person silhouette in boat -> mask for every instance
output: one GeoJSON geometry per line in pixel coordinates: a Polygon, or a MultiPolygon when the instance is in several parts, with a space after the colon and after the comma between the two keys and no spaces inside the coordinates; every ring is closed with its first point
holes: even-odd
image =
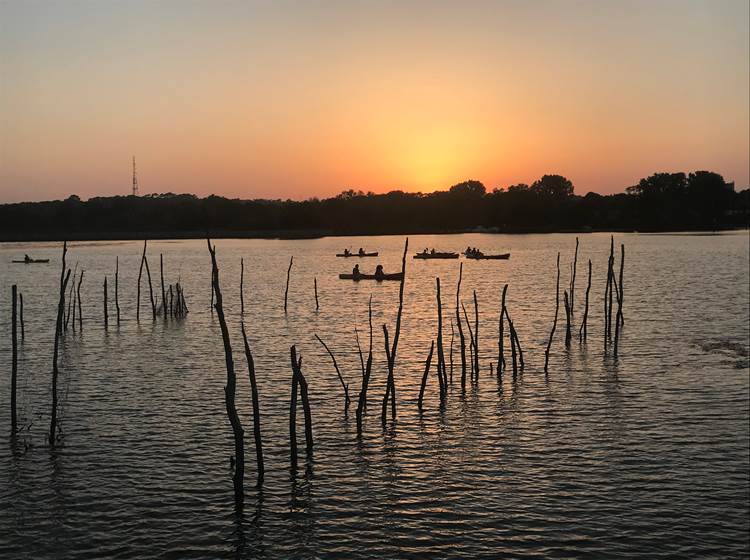
{"type": "Polygon", "coordinates": [[[363,256],[364,254],[364,252],[363,248],[360,247],[358,251],[359,256],[363,256]]]}
{"type": "Polygon", "coordinates": [[[354,279],[358,279],[359,278],[361,274],[359,269],[359,265],[358,264],[354,266],[352,273],[352,275],[354,279]]]}
{"type": "Polygon", "coordinates": [[[385,275],[382,264],[378,264],[376,267],[375,274],[375,279],[378,280],[382,280],[385,275]]]}
{"type": "Polygon", "coordinates": [[[345,248],[343,253],[345,256],[349,256],[351,254],[348,248],[345,248]]]}
{"type": "Polygon", "coordinates": [[[25,254],[24,257],[24,262],[29,263],[27,262],[31,262],[32,259],[30,258],[28,254],[25,254]]]}

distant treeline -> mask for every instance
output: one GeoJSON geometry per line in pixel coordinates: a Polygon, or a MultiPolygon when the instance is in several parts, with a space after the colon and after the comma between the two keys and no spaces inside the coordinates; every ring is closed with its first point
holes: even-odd
{"type": "Polygon", "coordinates": [[[302,236],[323,235],[431,233],[489,229],[504,232],[533,232],[611,230],[665,231],[682,230],[713,230],[748,226],[750,222],[750,190],[738,192],[716,172],[698,171],[694,173],[657,173],[626,189],[625,193],[604,196],[593,192],[578,197],[570,180],[558,175],[545,175],[531,185],[521,184],[487,191],[482,183],[472,180],[454,185],[448,190],[424,194],[399,191],[378,194],[349,190],[329,199],[289,200],[243,200],[212,196],[201,198],[188,194],[179,195],[170,193],[144,196],[97,197],[84,201],[74,195],[62,201],[9,204],[0,205],[0,238],[7,240],[188,237],[202,236],[208,231],[214,236],[302,236]]]}

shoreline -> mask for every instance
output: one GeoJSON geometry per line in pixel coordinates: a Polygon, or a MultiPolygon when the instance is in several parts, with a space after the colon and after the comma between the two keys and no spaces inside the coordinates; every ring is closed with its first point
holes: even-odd
{"type": "Polygon", "coordinates": [[[478,228],[451,230],[405,230],[392,232],[372,231],[340,232],[324,230],[269,230],[247,231],[222,230],[203,232],[194,230],[184,231],[171,230],[165,231],[152,231],[80,232],[68,233],[56,232],[12,235],[0,234],[0,243],[47,242],[69,241],[73,242],[88,241],[129,241],[146,239],[151,240],[192,240],[205,239],[207,235],[214,239],[241,239],[296,240],[320,239],[328,237],[353,237],[376,236],[483,234],[506,235],[557,234],[620,233],[636,233],[653,235],[666,234],[691,234],[716,235],[738,231],[750,231],[748,227],[739,226],[716,229],[689,229],[639,230],[631,228],[608,228],[546,229],[530,228],[526,229],[478,228]]]}

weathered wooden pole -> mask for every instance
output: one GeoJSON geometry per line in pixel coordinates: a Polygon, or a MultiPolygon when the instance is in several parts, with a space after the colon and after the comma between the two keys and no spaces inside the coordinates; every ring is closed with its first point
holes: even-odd
{"type": "Polygon", "coordinates": [[[308,385],[306,378],[302,372],[301,367],[302,360],[301,361],[301,356],[298,362],[298,370],[300,394],[303,407],[303,412],[305,420],[305,428],[306,450],[308,460],[312,459],[313,449],[313,438],[311,414],[311,410],[309,402],[308,385]]]}
{"type": "Polygon", "coordinates": [[[173,309],[174,299],[173,288],[172,284],[170,284],[168,294],[169,292],[169,313],[170,317],[172,317],[174,312],[173,309]]]}
{"type": "Polygon", "coordinates": [[[156,318],[156,305],[153,292],[152,280],[149,266],[148,262],[147,257],[144,256],[144,260],[147,276],[149,287],[149,294],[150,302],[152,310],[152,319],[155,320],[156,318]]]}
{"type": "Polygon", "coordinates": [[[570,298],[569,302],[570,306],[570,313],[572,317],[574,313],[575,285],[577,269],[577,260],[579,245],[579,239],[580,238],[576,237],[576,242],[573,265],[572,266],[572,272],[570,286],[570,298]]]}
{"type": "Polygon", "coordinates": [[[289,423],[290,435],[290,457],[292,471],[296,470],[298,461],[296,425],[298,390],[299,382],[297,372],[299,364],[296,354],[296,348],[292,345],[290,353],[292,372],[292,377],[290,403],[289,423]]]}
{"type": "Polygon", "coordinates": [[[437,370],[439,382],[440,399],[441,405],[445,402],[447,391],[447,377],[444,352],[443,343],[443,336],[442,332],[443,328],[440,278],[436,277],[436,291],[438,318],[437,349],[438,355],[437,370]]]}
{"type": "Polygon", "coordinates": [[[587,339],[587,324],[589,304],[589,297],[591,285],[592,268],[592,264],[589,258],[588,265],[588,278],[585,303],[584,314],[581,325],[579,329],[579,342],[585,342],[587,339]]]}
{"type": "Polygon", "coordinates": [[[243,338],[245,354],[248,366],[248,372],[251,388],[251,395],[253,410],[253,426],[258,474],[256,487],[261,487],[264,480],[264,463],[262,445],[259,402],[258,390],[255,372],[254,360],[249,345],[243,321],[241,323],[241,330],[243,338]]]}
{"type": "Polygon", "coordinates": [[[545,351],[545,357],[544,372],[547,373],[548,369],[549,354],[553,338],[556,328],[559,310],[559,291],[560,269],[559,263],[560,259],[560,254],[558,251],[557,258],[557,272],[556,295],[556,303],[554,319],[552,328],[550,334],[547,347],[545,351]]]}
{"type": "Polygon", "coordinates": [[[227,375],[227,380],[225,388],[225,405],[228,418],[233,432],[235,452],[234,461],[234,471],[233,478],[235,505],[237,510],[242,510],[244,503],[244,432],[241,421],[236,408],[236,378],[231,343],[223,309],[223,303],[219,280],[219,272],[216,259],[215,248],[211,244],[210,239],[206,238],[212,262],[212,282],[216,300],[216,308],[223,342],[227,375]]]}
{"type": "Polygon", "coordinates": [[[452,317],[450,321],[451,329],[451,337],[449,354],[450,374],[449,382],[451,386],[453,382],[454,358],[453,360],[455,331],[452,317]]]}
{"type": "Polygon", "coordinates": [[[348,411],[349,406],[350,402],[349,391],[349,384],[345,382],[341,373],[335,357],[331,350],[321,338],[315,333],[315,338],[320,342],[331,358],[336,372],[339,380],[341,384],[344,391],[345,401],[345,411],[348,411]]]}
{"type": "Polygon", "coordinates": [[[565,346],[570,348],[571,338],[571,310],[567,291],[564,291],[564,307],[566,315],[566,323],[565,346]]]}
{"type": "Polygon", "coordinates": [[[520,369],[523,370],[525,365],[522,348],[513,322],[509,314],[507,305],[505,311],[506,319],[508,320],[511,343],[517,349],[520,365],[520,369]]]}
{"type": "Polygon", "coordinates": [[[166,321],[167,316],[166,303],[166,293],[164,279],[163,256],[164,254],[160,253],[160,281],[161,287],[162,307],[162,311],[163,317],[166,321]]]}
{"type": "Polygon", "coordinates": [[[624,244],[621,244],[621,258],[619,274],[618,291],[617,303],[618,305],[615,323],[614,355],[616,359],[618,356],[618,347],[621,327],[623,322],[622,310],[624,293],[623,292],[623,276],[625,253],[624,244]]]}
{"type": "MultiPolygon", "coordinates": [[[[435,344],[434,340],[431,341],[431,345],[428,356],[425,363],[425,368],[422,379],[418,399],[418,408],[421,413],[423,406],[423,398],[432,358],[435,344]]],[[[442,393],[442,386],[441,389],[441,402],[443,398],[442,393]]]]}
{"type": "Polygon", "coordinates": [[[362,429],[362,417],[363,411],[366,406],[367,393],[371,371],[373,355],[372,356],[373,336],[372,311],[372,297],[371,295],[368,304],[369,339],[369,346],[367,362],[363,369],[362,383],[356,413],[357,433],[360,437],[362,429]]]}
{"type": "Polygon", "coordinates": [[[314,277],[314,291],[315,299],[316,311],[319,310],[319,302],[317,284],[317,279],[318,278],[314,277]]]}
{"type": "Polygon", "coordinates": [[[499,321],[498,348],[498,358],[497,373],[500,378],[506,366],[504,352],[504,316],[506,312],[506,299],[508,284],[506,283],[503,288],[501,300],[501,308],[499,321]]]}
{"type": "Polygon", "coordinates": [[[288,266],[287,274],[286,285],[284,297],[284,312],[287,313],[288,295],[290,279],[290,275],[293,264],[293,255],[290,259],[289,268],[288,266]]]}
{"type": "Polygon", "coordinates": [[[460,289],[462,277],[462,271],[463,263],[461,263],[459,269],[459,274],[456,292],[456,307],[455,311],[456,321],[456,325],[458,329],[460,345],[461,371],[461,385],[462,391],[465,391],[466,383],[466,346],[460,313],[460,289]]]}
{"type": "Polygon", "coordinates": [[[142,257],[140,263],[138,279],[137,286],[137,295],[136,318],[139,322],[140,314],[140,300],[141,282],[144,263],[146,256],[147,244],[147,240],[144,240],[144,244],[143,248],[142,257]]]}
{"type": "Polygon", "coordinates": [[[383,328],[386,344],[386,353],[388,364],[388,373],[386,393],[383,401],[381,417],[382,422],[385,422],[387,406],[389,397],[391,398],[391,415],[394,420],[396,416],[396,401],[394,372],[397,349],[400,335],[403,307],[403,299],[405,280],[406,276],[405,271],[406,259],[408,248],[408,238],[406,238],[402,260],[401,279],[399,289],[399,304],[392,346],[388,350],[388,331],[384,324],[383,328]]]}
{"type": "Polygon", "coordinates": [[[480,369],[479,368],[479,318],[478,303],[476,291],[477,290],[473,290],[473,294],[475,317],[474,340],[474,358],[475,364],[474,368],[477,381],[478,381],[480,369]]]}
{"type": "Polygon", "coordinates": [[[245,310],[244,305],[244,258],[241,258],[240,284],[240,293],[241,315],[245,316],[244,315],[245,310]]]}
{"type": "Polygon", "coordinates": [[[76,283],[76,276],[74,270],[73,280],[71,283],[72,312],[72,328],[74,332],[76,329],[76,311],[77,307],[76,302],[76,296],[75,298],[76,293],[75,289],[76,283]]]}
{"type": "Polygon", "coordinates": [[[22,342],[25,338],[25,334],[24,311],[24,301],[23,294],[19,291],[20,316],[21,338],[22,342]]]}
{"type": "Polygon", "coordinates": [[[462,302],[462,309],[469,333],[469,337],[470,343],[469,347],[470,353],[470,380],[473,382],[475,378],[475,345],[474,347],[475,341],[473,330],[465,307],[462,302]]]}
{"type": "Polygon", "coordinates": [[[82,308],[80,291],[83,278],[85,270],[84,272],[83,268],[79,276],[79,280],[77,286],[76,293],[78,309],[79,329],[82,332],[82,308]]]}
{"type": "Polygon", "coordinates": [[[106,274],[104,278],[103,289],[103,303],[104,325],[105,329],[109,328],[108,327],[108,296],[107,279],[106,274]]]}
{"type": "Polygon", "coordinates": [[[62,333],[63,325],[63,315],[65,308],[65,293],[70,276],[70,270],[68,269],[66,274],[66,264],[67,242],[64,242],[62,260],[58,306],[55,333],[53,356],[52,389],[52,406],[50,428],[48,439],[50,446],[54,447],[56,439],[57,427],[57,406],[58,396],[57,391],[59,340],[62,333]]]}
{"type": "Polygon", "coordinates": [[[72,274],[73,280],[70,284],[68,298],[67,311],[64,315],[64,331],[67,331],[69,323],[71,316],[71,309],[75,312],[75,306],[74,308],[75,300],[74,296],[75,292],[75,280],[77,275],[77,271],[78,263],[76,262],[72,274]]]}
{"type": "Polygon", "coordinates": [[[120,326],[120,315],[119,296],[118,292],[119,276],[119,256],[117,256],[116,259],[115,284],[115,301],[117,320],[117,325],[120,326]]]}
{"type": "Polygon", "coordinates": [[[12,331],[11,335],[12,341],[12,356],[11,379],[11,436],[14,437],[17,432],[17,404],[16,400],[17,390],[17,348],[18,344],[17,329],[17,285],[13,284],[11,289],[12,303],[12,331]]]}
{"type": "Polygon", "coordinates": [[[613,288],[614,274],[614,245],[613,236],[611,236],[610,254],[608,260],[607,283],[605,294],[605,332],[605,351],[606,349],[608,340],[610,339],[612,334],[611,330],[612,322],[613,288]]]}
{"type": "Polygon", "coordinates": [[[306,449],[308,460],[312,458],[313,446],[313,439],[311,413],[309,402],[307,381],[301,370],[302,360],[301,356],[297,360],[296,347],[293,345],[290,350],[294,372],[299,388],[305,422],[305,427],[306,449]]]}
{"type": "Polygon", "coordinates": [[[507,314],[507,307],[506,309],[506,315],[509,321],[510,338],[511,348],[511,357],[513,372],[513,381],[517,380],[518,367],[517,354],[517,349],[516,340],[513,335],[513,329],[512,322],[507,314]]]}

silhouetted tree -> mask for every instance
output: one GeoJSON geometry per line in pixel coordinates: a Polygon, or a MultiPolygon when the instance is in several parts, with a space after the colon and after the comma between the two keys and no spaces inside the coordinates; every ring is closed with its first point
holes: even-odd
{"type": "Polygon", "coordinates": [[[531,185],[531,190],[538,195],[550,197],[568,197],[573,195],[574,189],[572,182],[565,177],[560,175],[545,175],[531,185]]]}

